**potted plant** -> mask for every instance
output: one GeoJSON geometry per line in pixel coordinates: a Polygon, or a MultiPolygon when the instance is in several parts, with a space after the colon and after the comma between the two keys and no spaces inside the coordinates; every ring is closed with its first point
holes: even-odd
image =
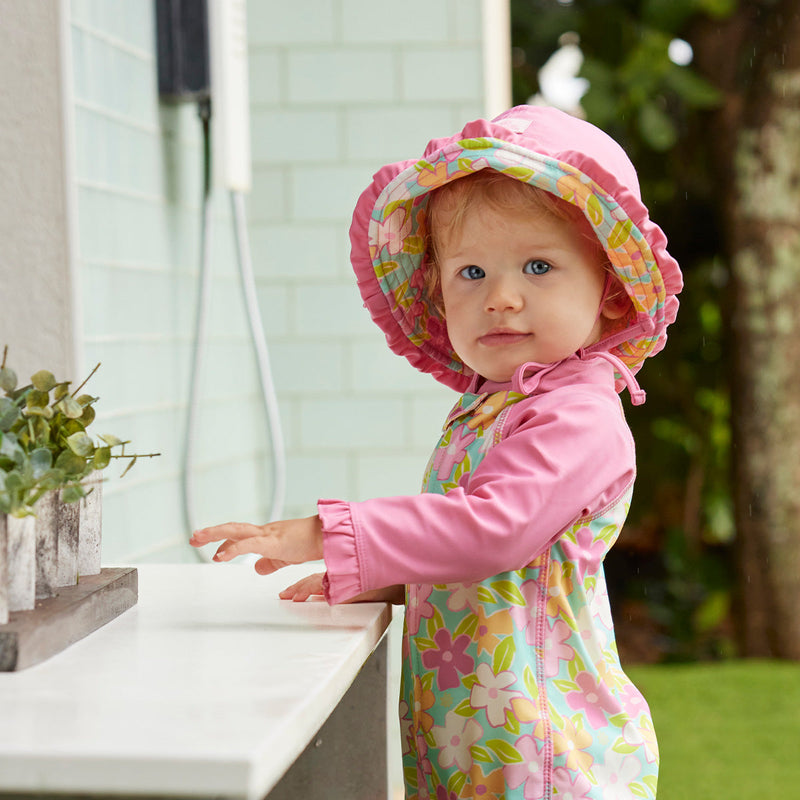
{"type": "Polygon", "coordinates": [[[100,365],[76,389],[70,390],[70,381],[57,381],[51,372],[42,369],[33,375],[29,384],[18,386],[15,372],[6,365],[7,347],[0,368],[0,489],[0,625],[7,621],[8,611],[33,608],[37,597],[52,596],[57,586],[77,582],[80,564],[84,573],[100,570],[99,474],[116,458],[129,459],[123,476],[141,456],[124,453],[126,442],[105,433],[93,441],[87,430],[95,418],[94,404],[99,398],[80,392],[100,365]],[[82,543],[87,554],[82,565],[79,556],[82,543]]]}

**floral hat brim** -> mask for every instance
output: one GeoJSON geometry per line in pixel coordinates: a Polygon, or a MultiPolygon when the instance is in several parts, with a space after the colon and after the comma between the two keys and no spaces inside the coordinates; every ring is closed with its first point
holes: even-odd
{"type": "Polygon", "coordinates": [[[592,125],[553,109],[523,107],[507,112],[492,123],[481,120],[471,123],[456,137],[430,142],[423,159],[390,165],[377,173],[371,185],[360,197],[351,226],[352,260],[363,298],[375,322],[384,330],[390,348],[456,391],[466,391],[473,373],[453,351],[442,316],[424,288],[426,204],[430,192],[446,183],[489,168],[542,189],[578,207],[592,226],[634,308],[628,327],[595,345],[618,357],[634,373],[645,359],[664,347],[667,326],[675,319],[682,282],[678,265],[666,251],[666,236],[650,219],[638,196],[638,185],[632,165],[616,143],[592,125]],[[616,176],[601,165],[599,156],[573,150],[550,153],[554,133],[574,144],[576,130],[584,151],[604,146],[619,168],[616,176]],[[629,185],[621,184],[618,173],[622,171],[629,185]],[[531,144],[546,145],[533,150],[531,144]]]}

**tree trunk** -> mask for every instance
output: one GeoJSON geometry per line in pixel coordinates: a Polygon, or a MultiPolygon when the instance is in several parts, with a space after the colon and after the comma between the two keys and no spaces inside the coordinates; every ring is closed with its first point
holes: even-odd
{"type": "Polygon", "coordinates": [[[722,25],[706,23],[693,36],[699,69],[725,91],[726,101],[716,116],[713,137],[731,276],[733,364],[732,398],[733,473],[739,592],[737,618],[743,655],[800,659],[800,0],[743,3],[733,18],[722,25]]]}

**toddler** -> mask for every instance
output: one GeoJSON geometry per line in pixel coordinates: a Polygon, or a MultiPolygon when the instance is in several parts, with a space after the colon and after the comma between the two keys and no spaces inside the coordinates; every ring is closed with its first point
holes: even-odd
{"type": "Polygon", "coordinates": [[[358,201],[351,229],[352,259],[363,298],[391,348],[462,395],[445,421],[443,433],[428,465],[421,495],[383,498],[357,503],[321,499],[317,516],[256,526],[237,522],[194,532],[193,545],[221,541],[216,561],[256,552],[256,570],[265,575],[287,564],[325,558],[326,573],[302,580],[281,594],[296,601],[322,591],[330,603],[403,597],[406,607],[400,713],[407,798],[655,798],[659,755],[648,707],[619,664],[602,564],[627,515],[635,473],[634,446],[617,393],[627,388],[635,405],[645,400],[633,373],[665,344],[667,325],[674,320],[682,278],[664,237],[641,203],[635,171],[623,150],[599,129],[556,110],[524,106],[469,124],[455,137],[430,141],[422,159],[384,166],[358,201]]]}

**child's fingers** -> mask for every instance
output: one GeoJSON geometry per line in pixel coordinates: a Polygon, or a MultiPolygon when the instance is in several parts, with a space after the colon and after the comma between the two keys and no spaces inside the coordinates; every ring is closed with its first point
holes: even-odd
{"type": "Polygon", "coordinates": [[[212,559],[216,561],[227,561],[244,554],[256,554],[268,559],[276,546],[275,541],[266,536],[252,536],[250,537],[238,540],[227,539],[217,550],[212,559]]]}
{"type": "MultiPolygon", "coordinates": [[[[323,595],[323,581],[324,573],[318,573],[304,577],[278,594],[281,599],[289,599],[295,602],[303,602],[312,596],[323,595]]],[[[259,565],[256,565],[257,570],[259,565]]]]}
{"type": "Polygon", "coordinates": [[[215,526],[212,526],[194,531],[190,540],[190,544],[197,546],[202,546],[211,542],[226,540],[238,540],[255,536],[259,536],[263,534],[263,527],[248,523],[231,522],[215,526]]]}
{"type": "Polygon", "coordinates": [[[262,557],[255,563],[254,568],[257,573],[261,575],[268,575],[286,566],[289,566],[292,562],[272,558],[262,557]]]}

